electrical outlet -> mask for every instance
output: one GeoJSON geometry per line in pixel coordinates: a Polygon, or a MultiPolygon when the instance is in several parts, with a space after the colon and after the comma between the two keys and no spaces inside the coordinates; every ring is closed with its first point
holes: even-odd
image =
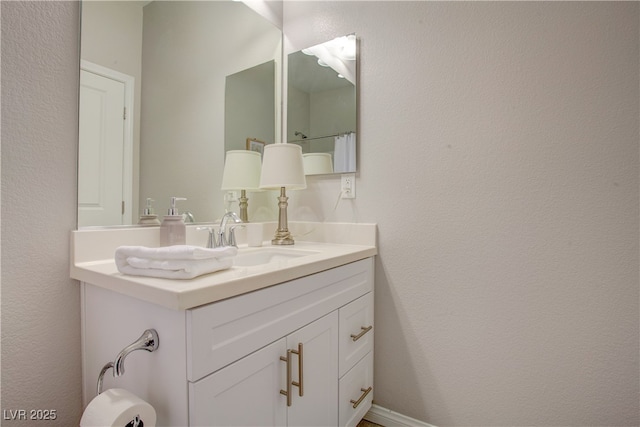
{"type": "Polygon", "coordinates": [[[356,195],[355,178],[355,174],[341,174],[341,198],[346,199],[355,199],[356,195]]]}

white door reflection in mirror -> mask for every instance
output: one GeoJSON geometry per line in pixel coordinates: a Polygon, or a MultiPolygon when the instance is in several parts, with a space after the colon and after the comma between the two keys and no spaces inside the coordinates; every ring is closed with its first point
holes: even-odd
{"type": "Polygon", "coordinates": [[[78,171],[79,176],[78,197],[78,226],[98,225],[131,224],[131,192],[126,190],[131,187],[131,175],[126,172],[122,165],[131,161],[131,136],[128,130],[128,120],[126,116],[127,103],[131,100],[126,96],[132,91],[133,78],[83,61],[80,82],[79,142],[78,171]]]}

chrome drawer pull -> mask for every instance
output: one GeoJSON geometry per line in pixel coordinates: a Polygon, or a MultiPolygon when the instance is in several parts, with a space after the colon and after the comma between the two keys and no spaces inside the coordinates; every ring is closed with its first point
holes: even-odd
{"type": "Polygon", "coordinates": [[[361,329],[362,331],[357,335],[352,334],[350,335],[352,339],[354,342],[361,338],[363,336],[369,331],[371,330],[373,326],[371,325],[372,326],[365,327],[361,327],[361,329]]]}
{"type": "Polygon", "coordinates": [[[372,388],[371,386],[366,389],[362,388],[361,389],[361,390],[363,393],[357,401],[351,400],[350,401],[353,405],[354,410],[365,398],[372,390],[372,388]]]}

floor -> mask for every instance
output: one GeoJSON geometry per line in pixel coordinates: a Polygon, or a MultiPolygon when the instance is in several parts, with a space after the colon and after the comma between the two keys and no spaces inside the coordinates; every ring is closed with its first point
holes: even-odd
{"type": "Polygon", "coordinates": [[[384,427],[377,424],[375,424],[363,419],[360,422],[357,426],[358,427],[384,427]]]}

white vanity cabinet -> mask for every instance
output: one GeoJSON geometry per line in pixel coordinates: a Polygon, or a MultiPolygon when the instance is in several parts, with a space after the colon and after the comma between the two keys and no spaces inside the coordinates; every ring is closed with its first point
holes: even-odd
{"type": "Polygon", "coordinates": [[[120,387],[129,389],[153,405],[158,414],[158,425],[223,426],[301,426],[310,425],[333,426],[355,426],[372,405],[373,392],[373,257],[361,260],[230,298],[184,310],[173,310],[83,283],[83,344],[85,401],[93,395],[99,369],[145,329],[155,328],[159,336],[159,349],[152,353],[138,351],[127,355],[125,375],[117,379],[105,378],[105,388],[120,387]]]}

